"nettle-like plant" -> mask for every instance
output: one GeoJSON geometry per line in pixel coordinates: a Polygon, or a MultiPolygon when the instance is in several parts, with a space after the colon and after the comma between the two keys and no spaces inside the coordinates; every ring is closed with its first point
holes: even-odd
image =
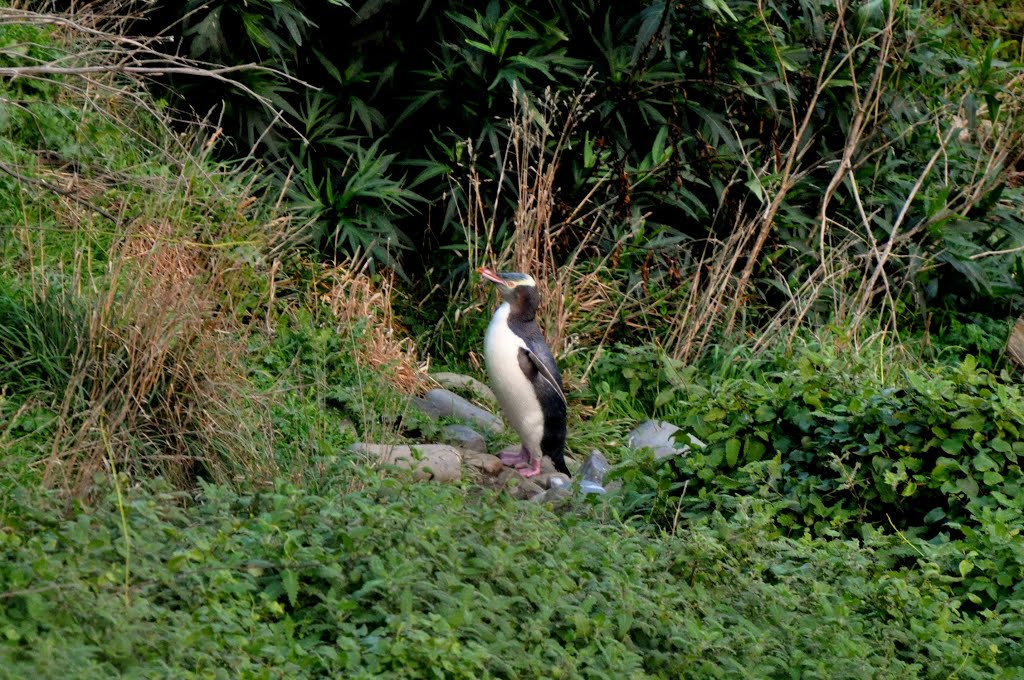
{"type": "Polygon", "coordinates": [[[654,412],[695,435],[707,445],[659,463],[643,456],[627,456],[612,474],[623,481],[626,512],[668,529],[707,515],[711,510],[744,515],[753,507],[768,514],[780,531],[796,535],[862,537],[873,531],[898,532],[908,544],[908,559],[925,558],[956,580],[956,590],[980,607],[1003,607],[1019,595],[1019,583],[1024,574],[1024,556],[1020,544],[1021,503],[1024,498],[1024,407],[1024,394],[1010,376],[981,368],[971,355],[960,361],[890,369],[889,357],[876,346],[858,358],[851,357],[849,342],[833,337],[826,342],[804,344],[798,351],[746,361],[683,367],[662,353],[640,348],[609,350],[593,372],[594,397],[621,403],[635,400],[641,411],[654,412]]]}

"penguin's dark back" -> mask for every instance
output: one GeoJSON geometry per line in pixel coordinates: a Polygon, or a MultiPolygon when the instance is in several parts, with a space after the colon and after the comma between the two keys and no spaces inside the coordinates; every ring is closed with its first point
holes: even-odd
{"type": "Polygon", "coordinates": [[[542,453],[550,458],[557,471],[570,475],[564,459],[564,452],[567,428],[566,427],[567,415],[565,403],[560,396],[552,393],[543,395],[542,400],[542,407],[545,413],[544,431],[541,443],[542,453]]]}
{"type": "Polygon", "coordinates": [[[546,342],[538,325],[535,321],[525,321],[516,318],[510,314],[508,321],[509,326],[515,334],[523,339],[530,351],[534,353],[545,365],[556,378],[560,389],[563,385],[559,369],[551,351],[546,342]]]}
{"type": "Polygon", "coordinates": [[[510,303],[511,310],[508,319],[508,325],[514,333],[523,339],[529,349],[548,369],[557,382],[558,391],[553,390],[550,385],[538,376],[531,379],[544,415],[544,431],[541,443],[542,454],[550,458],[556,469],[566,475],[570,474],[564,460],[567,412],[562,377],[555,360],[534,317],[539,298],[535,288],[526,288],[518,298],[510,303]]]}
{"type": "Polygon", "coordinates": [[[565,401],[563,381],[556,362],[550,350],[544,341],[537,324],[532,322],[523,326],[533,327],[526,333],[522,327],[513,328],[525,341],[529,349],[547,368],[557,383],[558,390],[553,389],[549,382],[538,373],[530,378],[544,414],[544,431],[541,443],[542,453],[550,458],[558,471],[568,475],[569,471],[564,461],[564,452],[566,437],[567,406],[565,401]]]}

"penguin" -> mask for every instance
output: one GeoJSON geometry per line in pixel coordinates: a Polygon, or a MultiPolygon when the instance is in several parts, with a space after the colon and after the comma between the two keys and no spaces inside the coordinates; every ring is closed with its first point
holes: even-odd
{"type": "Polygon", "coordinates": [[[542,456],[547,455],[560,473],[570,474],[564,459],[566,432],[567,406],[561,375],[550,349],[545,342],[535,318],[540,299],[535,280],[527,274],[511,272],[496,273],[485,267],[480,267],[477,273],[498,286],[503,302],[492,317],[485,336],[484,349],[485,364],[492,388],[507,419],[520,436],[522,445],[519,453],[503,452],[500,456],[504,464],[517,468],[524,477],[539,475],[542,456]]]}

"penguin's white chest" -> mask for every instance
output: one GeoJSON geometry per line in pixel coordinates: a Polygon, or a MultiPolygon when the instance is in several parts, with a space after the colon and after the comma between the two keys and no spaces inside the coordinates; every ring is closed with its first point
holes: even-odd
{"type": "Polygon", "coordinates": [[[523,444],[534,458],[540,457],[544,425],[544,415],[533,386],[519,366],[519,351],[527,347],[525,341],[514,333],[508,325],[509,303],[503,303],[494,314],[486,333],[484,345],[485,362],[492,388],[507,419],[520,436],[523,444]]]}

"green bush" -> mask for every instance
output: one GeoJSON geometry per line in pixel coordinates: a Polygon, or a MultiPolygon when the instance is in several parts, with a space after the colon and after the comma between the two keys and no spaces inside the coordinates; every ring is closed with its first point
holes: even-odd
{"type": "Polygon", "coordinates": [[[942,364],[889,368],[878,355],[851,358],[840,349],[817,346],[744,366],[745,372],[702,375],[692,367],[670,382],[636,366],[641,393],[654,394],[668,417],[708,444],[662,466],[641,463],[620,470],[638,512],[661,524],[672,522],[684,482],[687,496],[682,502],[696,514],[749,495],[770,505],[778,525],[798,534],[807,528],[817,535],[859,536],[865,526],[906,531],[938,545],[950,544],[960,551],[960,559],[944,558],[946,571],[964,578],[963,590],[981,596],[986,606],[994,606],[1006,597],[1018,598],[1024,563],[1015,523],[1021,519],[1024,395],[1018,383],[980,368],[970,355],[957,365],[942,364]]]}
{"type": "Polygon", "coordinates": [[[113,497],[89,513],[77,511],[59,522],[39,500],[23,499],[16,514],[5,515],[0,540],[0,673],[3,677],[148,677],[155,674],[179,677],[636,677],[691,678],[798,675],[802,677],[1010,677],[1021,660],[1010,619],[964,617],[934,570],[896,568],[897,542],[877,536],[858,542],[771,538],[770,528],[749,517],[696,523],[672,536],[594,521],[586,507],[558,519],[538,505],[516,503],[503,494],[476,496],[455,487],[408,485],[332,468],[336,487],[320,496],[286,485],[253,496],[209,486],[196,504],[165,493],[135,493],[124,502],[124,526],[113,497]]]}
{"type": "MultiPolygon", "coordinates": [[[[173,49],[211,63],[264,64],[279,71],[241,72],[239,79],[279,108],[280,118],[240,89],[209,88],[203,79],[174,79],[186,106],[203,112],[222,105],[228,136],[244,155],[255,149],[276,168],[276,182],[292,191],[307,221],[304,236],[330,257],[356,246],[392,265],[461,276],[466,236],[458,221],[476,208],[464,187],[470,162],[479,170],[492,231],[500,242],[515,231],[516,184],[514,162],[503,168],[515,91],[537,119],[546,88],[567,100],[586,90],[588,114],[565,144],[551,203],[563,255],[595,227],[575,218],[596,211],[602,253],[619,261],[621,245],[635,228],[644,232],[622,268],[672,280],[740,233],[765,232],[739,259],[752,258],[759,300],[771,308],[784,304],[816,265],[854,266],[853,286],[864,276],[876,279],[859,291],[865,304],[875,301],[878,275],[908,282],[902,302],[916,305],[958,296],[964,304],[1020,305],[1019,284],[1009,273],[1019,264],[1021,190],[1000,170],[1012,161],[1021,118],[1013,45],[969,39],[960,31],[958,12],[938,12],[918,3],[773,3],[733,0],[696,3],[435,2],[405,5],[217,0],[194,0],[151,13],[148,26],[182,32],[173,49]],[[293,77],[320,88],[315,94],[293,77]]],[[[825,281],[821,298],[842,295],[848,279],[825,281]]]]}

